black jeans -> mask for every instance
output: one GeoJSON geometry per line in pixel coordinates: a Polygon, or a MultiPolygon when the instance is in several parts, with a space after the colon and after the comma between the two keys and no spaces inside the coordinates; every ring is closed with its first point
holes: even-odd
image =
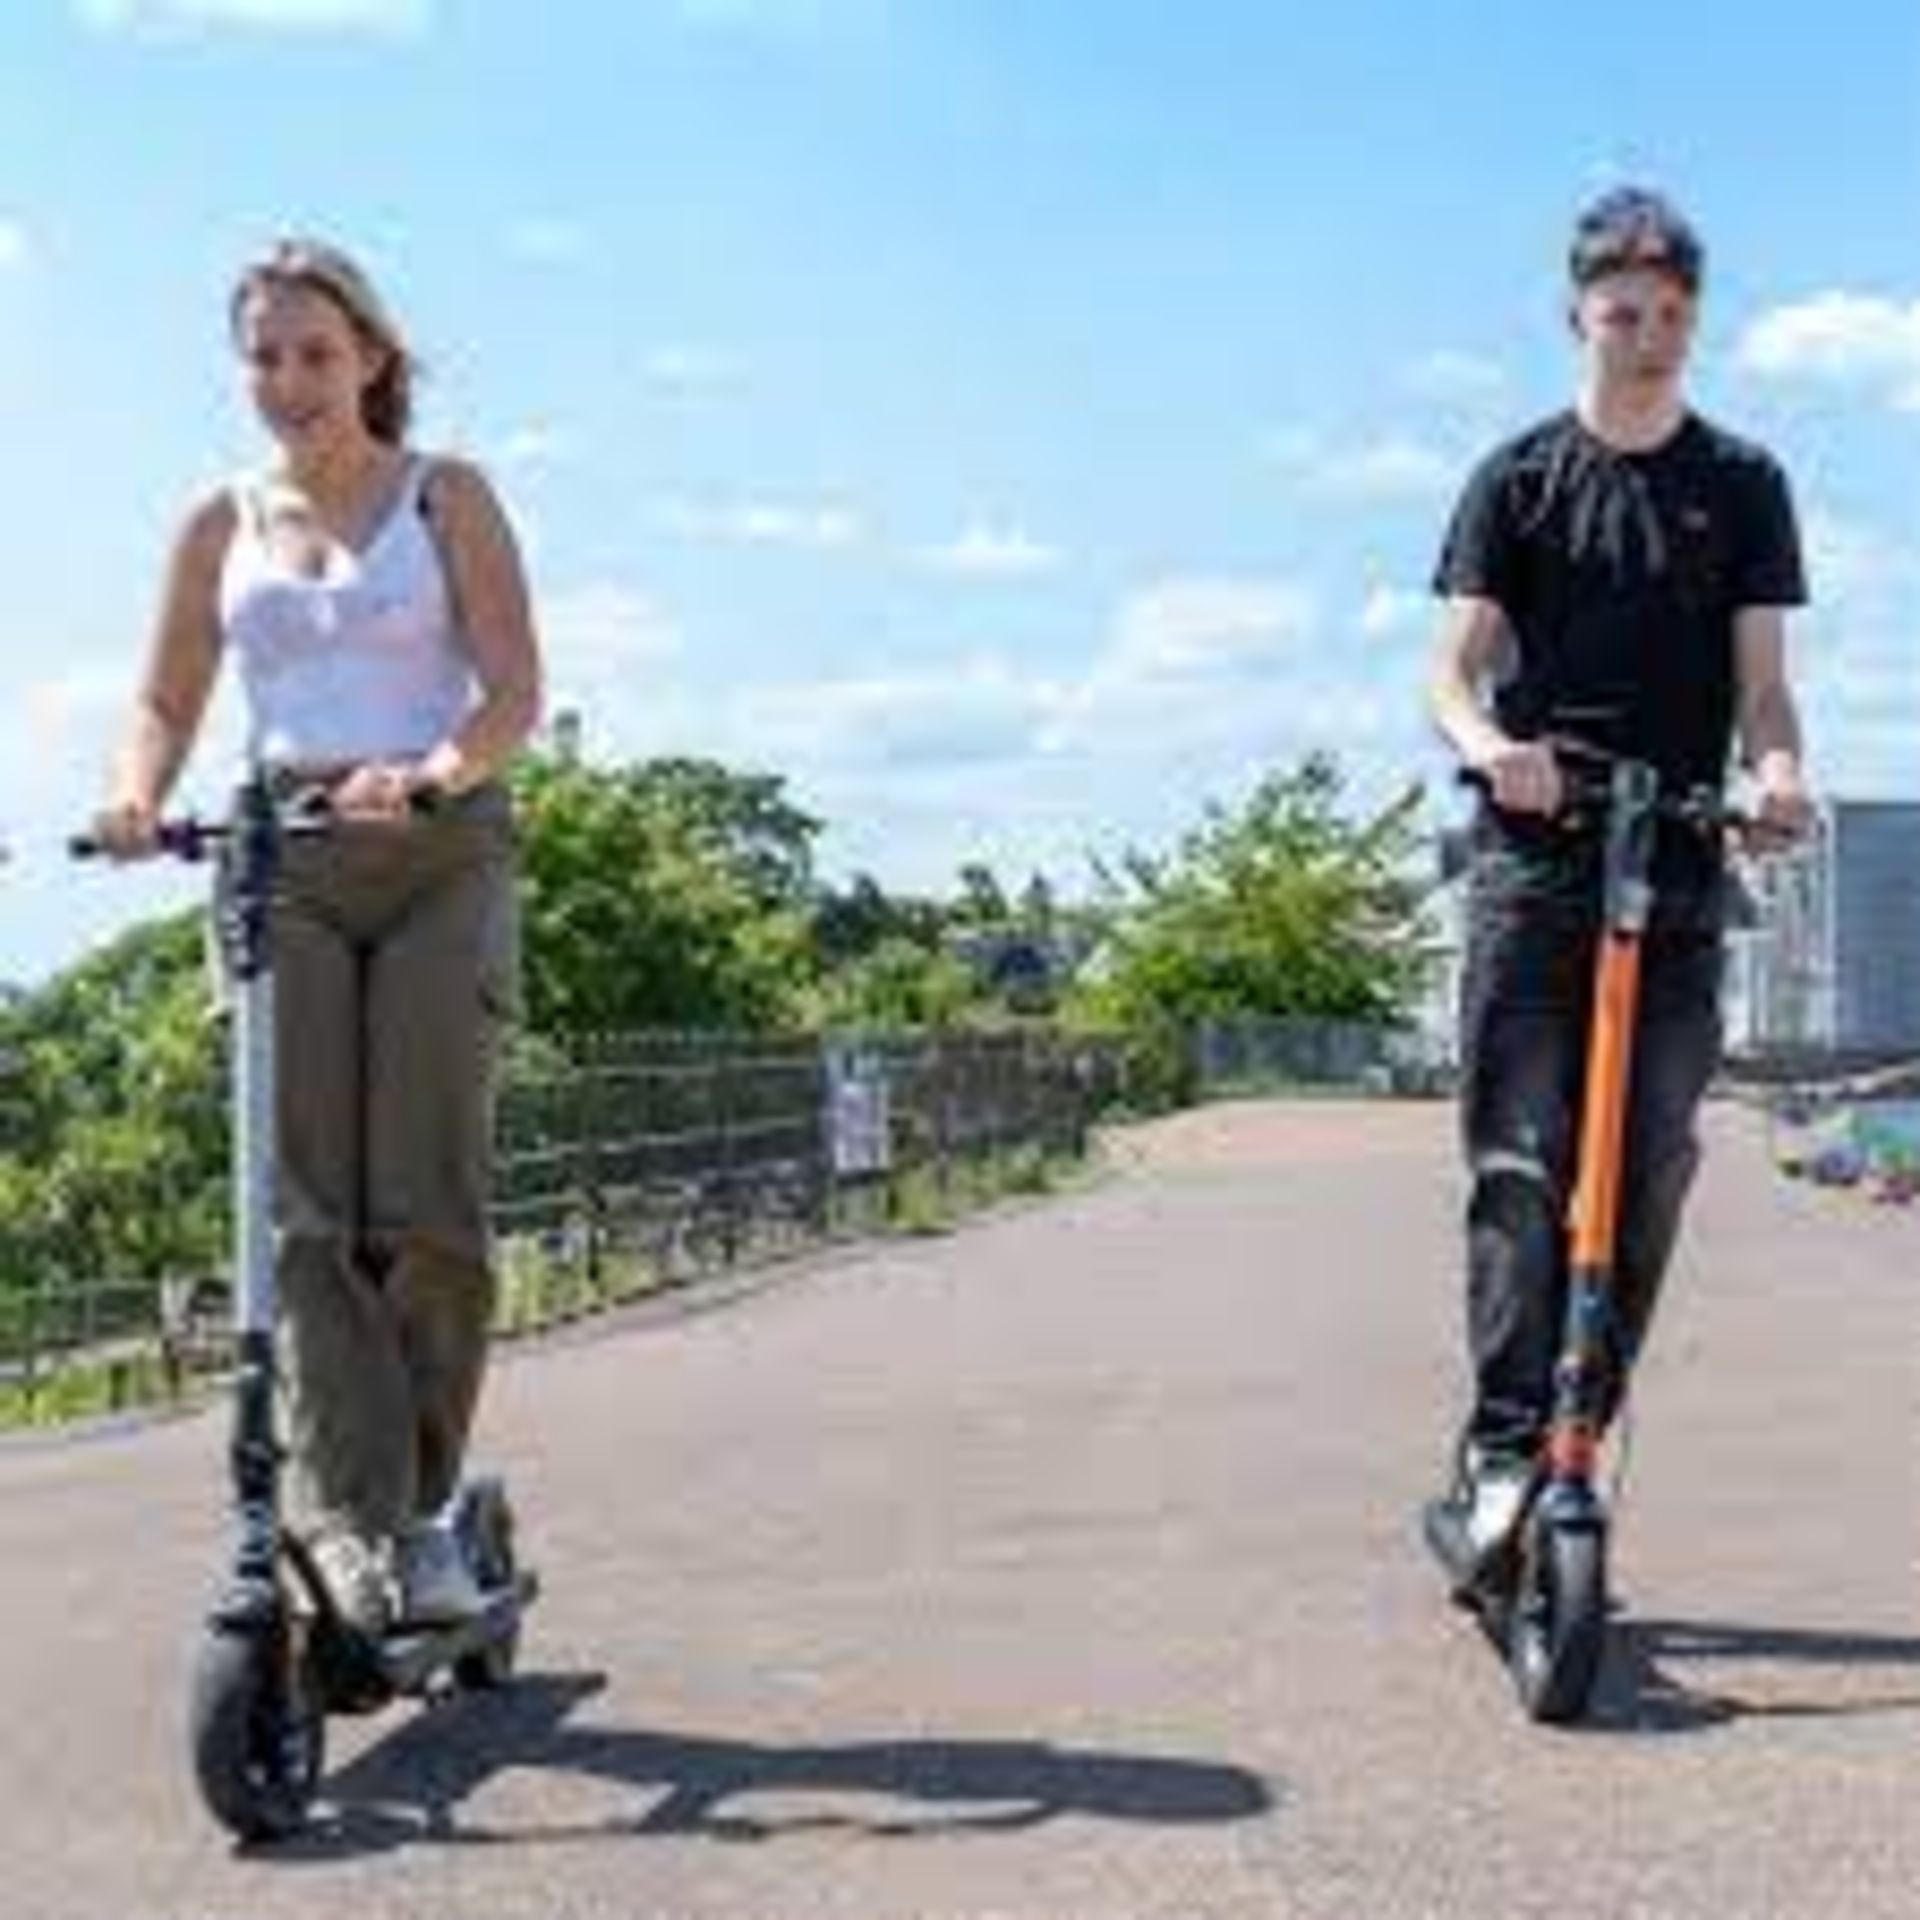
{"type": "MultiPolygon", "coordinates": [[[[1503,848],[1482,845],[1473,865],[1462,1008],[1462,1129],[1471,1179],[1467,1211],[1468,1337],[1476,1393],[1464,1436],[1486,1452],[1531,1454],[1552,1412],[1554,1370],[1562,1343],[1567,1287],[1567,1216],[1575,1170],[1597,927],[1592,890],[1503,848]]],[[[1665,901],[1645,939],[1638,1030],[1632,1064],[1615,1281],[1611,1376],[1602,1406],[1611,1416],[1647,1331],[1699,1157],[1693,1122],[1719,1056],[1722,946],[1717,897],[1665,901]]]]}

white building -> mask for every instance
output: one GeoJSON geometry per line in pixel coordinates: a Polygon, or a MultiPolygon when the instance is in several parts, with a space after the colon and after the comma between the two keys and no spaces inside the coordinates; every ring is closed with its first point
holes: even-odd
{"type": "MultiPolygon", "coordinates": [[[[1737,1054],[1770,1048],[1807,1048],[1868,1055],[1920,1050],[1920,801],[1838,800],[1823,804],[1814,833],[1796,850],[1740,863],[1739,876],[1749,897],[1730,930],[1726,1006],[1727,1045],[1737,1054]]],[[[1464,931],[1463,890],[1447,860],[1448,879],[1434,888],[1426,903],[1437,960],[1418,1022],[1442,1048],[1451,1047],[1464,931]]]]}
{"type": "Polygon", "coordinates": [[[1729,1040],[1736,1047],[1805,1046],[1867,1052],[1920,1049],[1920,801],[1836,800],[1823,805],[1816,830],[1799,850],[1758,863],[1749,879],[1760,923],[1734,940],[1729,986],[1729,1040]]]}

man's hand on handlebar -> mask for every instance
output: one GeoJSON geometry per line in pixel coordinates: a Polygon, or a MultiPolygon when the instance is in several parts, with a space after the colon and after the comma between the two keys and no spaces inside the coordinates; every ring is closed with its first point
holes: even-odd
{"type": "Polygon", "coordinates": [[[1755,770],[1755,791],[1746,812],[1753,836],[1764,844],[1780,845],[1801,839],[1813,828],[1815,816],[1814,804],[1798,761],[1789,755],[1772,754],[1765,756],[1755,770]]]}
{"type": "Polygon", "coordinates": [[[1517,741],[1504,738],[1468,759],[1467,770],[1482,785],[1493,804],[1505,811],[1551,817],[1560,813],[1567,800],[1566,783],[1553,746],[1542,741],[1517,741]]]}

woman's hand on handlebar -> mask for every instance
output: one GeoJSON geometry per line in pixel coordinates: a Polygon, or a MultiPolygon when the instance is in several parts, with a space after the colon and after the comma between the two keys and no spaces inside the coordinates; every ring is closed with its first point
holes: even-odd
{"type": "Polygon", "coordinates": [[[344,777],[327,793],[331,816],[346,820],[398,822],[406,820],[420,809],[420,796],[432,786],[415,762],[363,762],[344,777]]]}
{"type": "Polygon", "coordinates": [[[155,802],[138,796],[116,795],[94,814],[88,839],[90,846],[106,857],[116,861],[129,861],[150,858],[160,851],[158,806],[155,802]]]}
{"type": "Polygon", "coordinates": [[[1468,770],[1484,788],[1493,805],[1505,811],[1551,817],[1561,812],[1566,800],[1566,782],[1550,743],[1503,739],[1469,758],[1468,770]]]}

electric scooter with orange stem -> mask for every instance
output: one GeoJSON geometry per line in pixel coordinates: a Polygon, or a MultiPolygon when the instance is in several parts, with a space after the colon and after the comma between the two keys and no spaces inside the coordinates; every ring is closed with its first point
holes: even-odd
{"type": "MultiPolygon", "coordinates": [[[[1594,966],[1574,1185],[1568,1215],[1566,1298],[1550,1423],[1517,1520],[1489,1570],[1466,1571],[1437,1506],[1426,1515],[1427,1541],[1455,1579],[1455,1596],[1477,1611],[1508,1663],[1523,1709],[1537,1722],[1568,1723],[1585,1713],[1600,1671],[1609,1607],[1607,1572],[1609,1518],[1598,1475],[1601,1438],[1618,1366],[1615,1265],[1644,941],[1654,902],[1653,855],[1660,825],[1714,837],[1748,824],[1711,789],[1669,796],[1652,766],[1570,742],[1556,742],[1567,790],[1562,827],[1602,836],[1601,920],[1594,966]]],[[[1486,791],[1484,778],[1467,774],[1465,782],[1486,791]]]]}
{"type": "MultiPolygon", "coordinates": [[[[302,1827],[322,1776],[325,1715],[369,1712],[402,1695],[424,1695],[448,1685],[476,1690],[504,1685],[513,1674],[523,1616],[538,1592],[537,1578],[515,1560],[512,1512],[499,1479],[475,1477],[455,1493],[454,1535],[487,1602],[479,1616],[447,1626],[399,1628],[378,1637],[347,1620],[333,1601],[304,1538],[282,1515],[279,1483],[284,1451],[277,1433],[276,1286],[272,1195],[276,1114],[271,913],[282,849],[288,842],[334,830],[322,794],[282,796],[266,770],[255,768],[239,789],[230,819],[165,821],[158,830],[157,851],[188,863],[219,857],[223,881],[215,888],[217,932],[232,999],[230,1086],[233,1158],[235,1355],[230,1456],[234,1528],[229,1573],[205,1623],[193,1674],[190,1720],[191,1759],[203,1800],[215,1818],[243,1841],[282,1839],[302,1827]]],[[[68,843],[74,857],[91,859],[106,850],[89,835],[68,843]]]]}

